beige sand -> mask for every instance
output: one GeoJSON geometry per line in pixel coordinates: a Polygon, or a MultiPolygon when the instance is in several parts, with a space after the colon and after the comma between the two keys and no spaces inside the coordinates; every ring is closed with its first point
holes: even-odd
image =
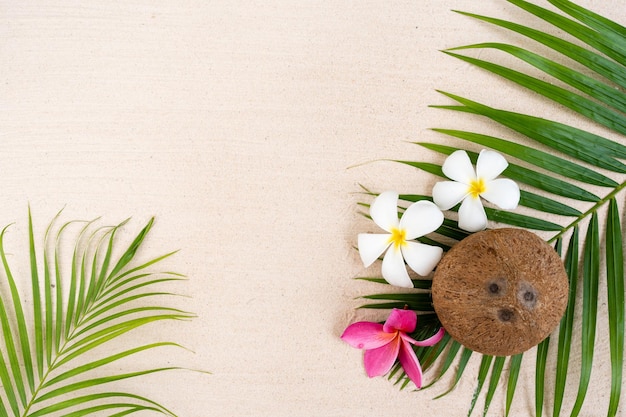
{"type": "MultiPolygon", "coordinates": [[[[383,378],[368,380],[363,371],[361,353],[338,340],[343,328],[355,320],[383,318],[378,311],[354,311],[357,296],[380,291],[381,287],[352,280],[356,276],[376,273],[376,268],[364,270],[354,249],[357,233],[376,229],[358,214],[359,183],[378,191],[428,193],[435,179],[408,167],[386,162],[347,167],[387,157],[441,162],[441,158],[407,142],[446,140],[427,128],[479,126],[486,133],[497,132],[494,125],[427,106],[450,103],[434,90],[441,89],[507,108],[569,121],[576,116],[438,51],[445,48],[487,40],[517,41],[512,35],[451,12],[456,8],[533,24],[537,22],[501,0],[374,1],[151,1],[0,1],[0,104],[2,224],[17,222],[9,238],[18,259],[29,202],[40,235],[56,211],[65,206],[65,219],[102,217],[110,224],[133,215],[132,226],[137,229],[153,214],[158,222],[145,250],[148,255],[182,249],[166,266],[190,277],[179,291],[193,297],[181,304],[199,315],[193,322],[147,328],[136,337],[177,340],[196,353],[166,349],[126,366],[176,364],[212,371],[210,376],[188,372],[172,372],[119,384],[158,399],[182,416],[464,416],[470,404],[478,362],[475,357],[454,394],[435,402],[431,398],[445,390],[448,381],[425,392],[400,391],[383,378]]],[[[609,384],[608,351],[599,350],[584,416],[604,416],[609,384]]],[[[533,350],[524,361],[513,416],[527,416],[534,407],[533,350]]],[[[626,12],[623,1],[580,2],[625,24],[626,12]]],[[[503,416],[503,390],[497,391],[490,416],[503,416]]],[[[570,380],[577,382],[579,366],[574,362],[570,380]]],[[[607,339],[601,326],[598,339],[607,339]]]]}

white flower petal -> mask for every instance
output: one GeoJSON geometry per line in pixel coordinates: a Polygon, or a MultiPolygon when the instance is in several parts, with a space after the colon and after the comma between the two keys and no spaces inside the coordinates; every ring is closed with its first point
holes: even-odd
{"type": "Polygon", "coordinates": [[[410,288],[414,287],[408,273],[400,249],[393,246],[392,245],[386,253],[383,259],[382,266],[382,274],[384,279],[392,285],[400,287],[410,288]]]}
{"type": "Polygon", "coordinates": [[[486,191],[481,194],[481,197],[503,209],[515,209],[519,203],[520,195],[520,191],[518,186],[513,180],[501,178],[490,181],[486,184],[486,191]]]}
{"type": "Polygon", "coordinates": [[[463,184],[459,182],[447,181],[443,181],[435,184],[432,191],[433,200],[438,207],[442,210],[448,210],[453,207],[466,197],[469,189],[468,185],[463,184]]]}
{"type": "Polygon", "coordinates": [[[397,202],[398,204],[398,193],[391,191],[387,191],[380,194],[379,196],[375,198],[370,207],[370,216],[376,224],[384,230],[390,232],[393,228],[397,228],[399,224],[397,202]]]}
{"type": "Polygon", "coordinates": [[[458,213],[459,217],[459,227],[464,230],[472,232],[483,230],[487,225],[487,219],[482,203],[479,198],[467,197],[460,206],[458,213]]]}
{"type": "Polygon", "coordinates": [[[380,256],[390,244],[389,237],[390,239],[390,234],[368,234],[364,233],[358,235],[358,248],[361,259],[365,267],[369,267],[373,262],[377,260],[380,256]]]}
{"type": "Polygon", "coordinates": [[[508,163],[502,155],[494,151],[486,150],[482,150],[478,157],[476,168],[476,173],[478,178],[481,178],[486,181],[492,180],[499,176],[507,167],[508,163]]]}
{"type": "Polygon", "coordinates": [[[419,201],[409,206],[403,215],[400,221],[400,229],[404,229],[406,232],[405,240],[411,240],[423,236],[436,230],[440,227],[443,222],[444,216],[440,209],[433,203],[429,201],[419,201]]]}
{"type": "Polygon", "coordinates": [[[435,267],[441,259],[443,251],[441,247],[427,245],[417,242],[407,242],[406,246],[401,248],[404,259],[411,269],[422,276],[428,275],[435,267]]]}
{"type": "Polygon", "coordinates": [[[443,172],[449,179],[469,185],[472,180],[476,178],[476,174],[469,158],[466,152],[462,150],[457,150],[447,157],[442,167],[443,172]]]}

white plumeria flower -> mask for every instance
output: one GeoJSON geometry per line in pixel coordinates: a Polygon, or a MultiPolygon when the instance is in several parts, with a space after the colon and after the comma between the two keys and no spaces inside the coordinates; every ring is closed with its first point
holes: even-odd
{"type": "Polygon", "coordinates": [[[406,269],[405,261],[412,270],[423,276],[428,275],[438,263],[441,258],[443,250],[439,247],[430,246],[413,240],[437,230],[442,223],[444,218],[443,214],[434,203],[427,201],[419,201],[410,205],[403,214],[399,221],[397,204],[399,195],[391,190],[379,195],[370,206],[370,216],[376,224],[388,233],[382,234],[358,234],[358,246],[361,259],[366,267],[370,266],[388,247],[382,263],[382,275],[386,281],[395,286],[412,288],[413,284],[406,269]]]}
{"type": "Polygon", "coordinates": [[[508,163],[502,155],[496,152],[488,150],[483,150],[479,153],[475,171],[466,152],[462,150],[457,150],[448,157],[442,167],[443,174],[454,181],[445,181],[436,183],[432,192],[434,201],[441,210],[448,210],[463,201],[458,211],[459,227],[467,231],[474,232],[482,230],[487,227],[487,218],[480,197],[503,209],[515,209],[519,203],[520,191],[516,183],[509,179],[495,179],[507,168],[508,163]]]}

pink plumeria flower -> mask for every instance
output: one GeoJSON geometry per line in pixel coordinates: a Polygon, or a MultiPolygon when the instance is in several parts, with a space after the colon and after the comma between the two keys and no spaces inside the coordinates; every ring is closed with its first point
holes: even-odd
{"type": "Polygon", "coordinates": [[[347,327],[341,338],[353,347],[365,350],[364,359],[365,370],[370,378],[387,374],[398,359],[405,372],[418,389],[422,387],[422,369],[415,353],[411,345],[420,346],[433,346],[443,338],[445,332],[442,327],[434,336],[422,341],[417,341],[406,334],[415,331],[417,320],[417,315],[414,311],[408,310],[393,309],[384,325],[372,322],[360,322],[354,323],[347,327]]]}
{"type": "Polygon", "coordinates": [[[518,185],[510,179],[496,178],[507,168],[508,163],[502,155],[496,152],[488,150],[483,150],[479,153],[475,171],[466,152],[462,150],[457,150],[448,157],[442,167],[443,174],[454,181],[444,181],[436,183],[432,192],[434,202],[442,210],[448,210],[462,201],[458,214],[458,223],[460,228],[467,231],[474,232],[485,229],[487,225],[487,218],[481,201],[481,197],[503,209],[515,209],[519,203],[520,193],[518,185]]]}
{"type": "Polygon", "coordinates": [[[438,229],[442,224],[444,217],[440,209],[433,203],[429,201],[419,201],[410,205],[403,214],[402,218],[398,221],[398,193],[391,191],[386,191],[375,198],[370,207],[370,215],[374,222],[387,233],[381,234],[370,234],[364,233],[358,235],[358,247],[360,256],[366,268],[375,261],[387,250],[382,263],[382,274],[384,279],[391,284],[400,287],[412,288],[413,284],[406,269],[405,261],[412,270],[423,276],[428,275],[440,261],[443,252],[440,247],[432,246],[415,241],[416,238],[421,237],[438,229]]]}

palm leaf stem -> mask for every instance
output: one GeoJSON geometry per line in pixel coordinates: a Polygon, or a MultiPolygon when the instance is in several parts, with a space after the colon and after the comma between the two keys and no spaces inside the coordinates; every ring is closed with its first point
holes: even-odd
{"type": "Polygon", "coordinates": [[[583,220],[598,211],[600,207],[601,207],[612,199],[621,191],[626,187],[626,180],[616,187],[608,194],[583,213],[577,218],[567,225],[558,233],[547,241],[548,243],[552,243],[556,240],[561,237],[565,234],[571,229],[575,227],[583,220]]]}

